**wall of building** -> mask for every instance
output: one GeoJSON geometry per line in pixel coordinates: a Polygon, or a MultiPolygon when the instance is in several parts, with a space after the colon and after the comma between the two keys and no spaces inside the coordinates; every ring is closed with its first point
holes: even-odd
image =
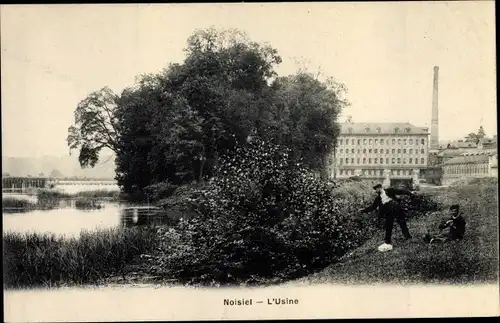
{"type": "Polygon", "coordinates": [[[361,134],[341,134],[338,139],[336,149],[330,160],[330,173],[331,177],[342,178],[347,178],[353,176],[360,176],[366,178],[384,178],[386,172],[389,172],[389,176],[400,178],[411,178],[427,167],[428,159],[428,134],[403,134],[373,134],[369,135],[361,134]]]}

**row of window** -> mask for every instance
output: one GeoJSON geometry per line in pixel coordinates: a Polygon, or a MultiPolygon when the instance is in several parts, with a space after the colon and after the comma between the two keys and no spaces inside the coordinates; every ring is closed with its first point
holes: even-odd
{"type": "MultiPolygon", "coordinates": [[[[348,144],[355,145],[357,142],[357,145],[362,145],[360,144],[369,145],[378,144],[382,145],[386,144],[389,145],[391,141],[390,142],[390,139],[383,140],[385,139],[369,139],[366,138],[362,139],[344,139],[338,139],[338,144],[339,146],[344,144],[345,141],[345,145],[350,145],[348,144]]],[[[407,145],[412,145],[414,144],[414,140],[413,139],[409,139],[403,138],[405,139],[398,138],[400,139],[392,139],[392,144],[395,145],[395,144],[402,145],[400,144],[407,145]]],[[[422,138],[421,140],[420,138],[420,143],[421,145],[425,145],[426,140],[422,138]]],[[[419,145],[419,140],[415,138],[415,145],[419,145]]]]}
{"type": "MultiPolygon", "coordinates": [[[[360,176],[384,176],[384,170],[361,170],[360,176]]],[[[405,176],[412,175],[412,171],[410,170],[390,170],[388,175],[403,175],[405,176]]],[[[352,176],[356,175],[355,170],[339,170],[339,174],[340,176],[345,175],[350,175],[352,176]]]]}
{"type": "MultiPolygon", "coordinates": [[[[369,153],[373,153],[377,154],[378,153],[382,154],[384,153],[384,149],[370,149],[372,148],[366,149],[357,149],[357,152],[359,155],[362,151],[363,154],[369,153]]],[[[403,154],[410,153],[408,154],[413,154],[413,149],[408,149],[410,150],[404,149],[392,149],[391,152],[393,154],[401,154],[401,151],[403,154]]],[[[355,149],[345,149],[345,153],[350,153],[354,154],[356,151],[355,149]]],[[[420,154],[425,154],[425,149],[420,149],[420,154]]],[[[385,149],[385,154],[389,154],[390,149],[385,149]]],[[[339,153],[344,153],[344,149],[339,149],[339,153]]],[[[415,149],[415,154],[418,154],[418,149],[415,149]]]]}
{"type": "Polygon", "coordinates": [[[489,172],[489,168],[487,164],[483,164],[477,165],[478,164],[474,165],[463,165],[449,166],[444,168],[444,174],[456,175],[469,174],[486,174],[489,172]]]}
{"type": "MultiPolygon", "coordinates": [[[[338,164],[342,164],[345,160],[345,164],[372,164],[373,160],[373,164],[384,164],[384,158],[356,158],[358,159],[352,158],[338,158],[337,161],[338,164]]],[[[414,158],[409,158],[408,160],[405,158],[385,158],[385,164],[419,164],[419,162],[418,158],[412,159],[414,158]]],[[[420,164],[424,164],[425,162],[425,158],[420,158],[420,164]]]]}
{"type": "MultiPolygon", "coordinates": [[[[399,127],[395,127],[393,130],[394,133],[400,133],[401,129],[399,127]]],[[[365,133],[369,133],[371,130],[371,128],[369,127],[365,127],[367,128],[364,128],[365,133]]],[[[411,128],[407,127],[404,130],[405,133],[409,133],[411,132],[411,128]]],[[[381,133],[381,129],[382,128],[378,127],[374,130],[378,133],[381,133]]],[[[349,127],[348,130],[349,133],[351,133],[353,132],[353,128],[351,127],[349,127]]]]}

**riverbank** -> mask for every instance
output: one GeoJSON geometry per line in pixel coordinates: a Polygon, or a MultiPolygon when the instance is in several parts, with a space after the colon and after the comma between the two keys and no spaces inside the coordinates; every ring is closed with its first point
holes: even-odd
{"type": "Polygon", "coordinates": [[[92,231],[83,231],[78,238],[72,238],[57,236],[53,234],[21,233],[6,232],[3,236],[4,250],[3,264],[4,268],[4,284],[6,288],[67,286],[98,283],[111,276],[121,275],[124,267],[141,255],[152,251],[158,244],[158,235],[155,228],[141,227],[142,228],[120,228],[92,231]]]}
{"type": "MultiPolygon", "coordinates": [[[[416,204],[414,208],[425,208],[434,210],[426,213],[410,211],[409,226],[414,238],[411,242],[402,242],[398,228],[394,231],[395,249],[388,253],[378,253],[375,248],[381,243],[382,231],[370,219],[375,215],[364,215],[354,222],[361,221],[362,226],[370,226],[366,236],[359,245],[355,245],[338,261],[296,280],[286,274],[269,278],[255,277],[238,281],[239,286],[266,286],[291,283],[326,283],[345,284],[390,283],[406,284],[419,283],[439,283],[464,284],[496,281],[499,269],[495,265],[498,259],[497,181],[488,179],[463,186],[454,186],[424,190],[418,194],[424,197],[419,203],[434,203],[439,209],[432,205],[416,204]],[[443,211],[453,203],[459,203],[468,222],[466,239],[458,244],[437,245],[430,247],[421,240],[427,230],[435,228],[444,215],[443,211]]],[[[86,283],[102,285],[139,284],[154,284],[165,285],[186,283],[165,271],[165,254],[174,249],[178,252],[192,252],[180,240],[166,249],[161,244],[166,236],[172,237],[172,231],[161,226],[146,232],[138,227],[130,229],[116,229],[87,233],[83,240],[73,239],[67,241],[48,236],[4,234],[4,243],[14,256],[14,266],[10,268],[10,286],[53,286],[55,281],[60,285],[78,285],[86,283]],[[82,282],[79,277],[80,273],[84,278],[82,282]]],[[[347,199],[357,207],[356,201],[371,199],[371,183],[359,182],[346,182],[333,194],[340,199],[347,199]]],[[[224,284],[215,281],[208,283],[188,282],[192,286],[234,286],[234,283],[224,284]]],[[[196,270],[196,263],[192,263],[190,268],[196,270]]]]}
{"type": "Polygon", "coordinates": [[[26,212],[34,210],[47,210],[60,207],[61,201],[71,200],[75,202],[75,208],[91,209],[102,208],[101,201],[110,202],[120,201],[122,197],[119,191],[97,190],[84,191],[71,194],[55,190],[44,190],[36,190],[33,195],[28,199],[21,198],[21,196],[12,196],[2,194],[2,210],[5,212],[26,212]]]}

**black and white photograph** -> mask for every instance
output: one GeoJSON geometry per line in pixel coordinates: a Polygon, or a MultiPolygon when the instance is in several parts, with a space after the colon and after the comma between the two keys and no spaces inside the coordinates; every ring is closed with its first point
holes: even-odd
{"type": "Polygon", "coordinates": [[[495,6],[494,1],[355,2],[1,5],[1,44],[2,192],[4,321],[9,322],[236,320],[500,316],[495,6]]]}

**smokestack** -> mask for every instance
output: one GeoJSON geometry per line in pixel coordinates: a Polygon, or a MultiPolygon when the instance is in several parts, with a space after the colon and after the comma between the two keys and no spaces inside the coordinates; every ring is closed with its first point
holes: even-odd
{"type": "Polygon", "coordinates": [[[431,131],[430,146],[431,150],[435,150],[439,149],[439,145],[438,112],[438,89],[439,67],[434,65],[433,71],[434,69],[433,88],[432,108],[431,131]]]}

